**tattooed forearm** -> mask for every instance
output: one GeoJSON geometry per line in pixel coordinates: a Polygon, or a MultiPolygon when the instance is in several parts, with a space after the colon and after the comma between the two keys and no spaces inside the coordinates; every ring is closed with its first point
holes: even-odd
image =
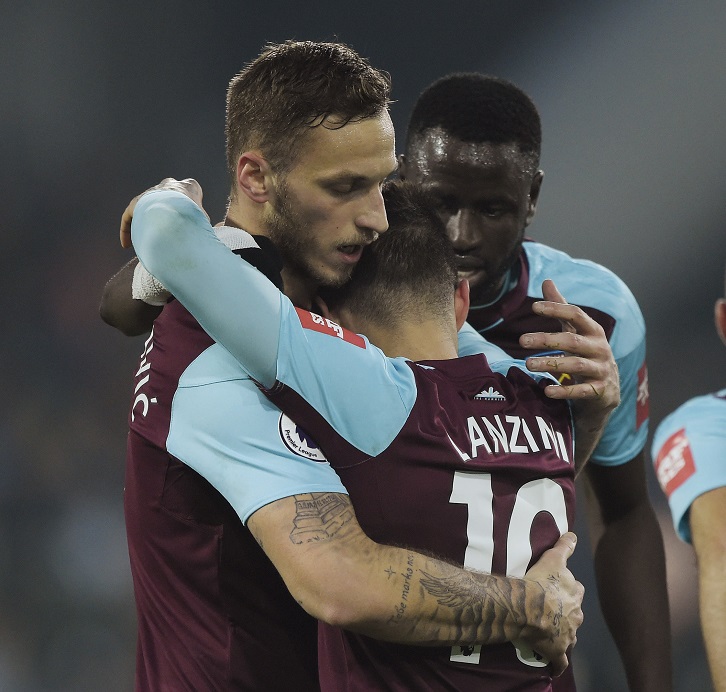
{"type": "Polygon", "coordinates": [[[411,631],[428,627],[432,642],[445,640],[464,646],[475,644],[485,645],[524,639],[529,642],[556,641],[561,635],[561,629],[565,616],[559,592],[560,585],[557,573],[551,574],[541,582],[462,570],[454,566],[407,551],[405,564],[399,563],[395,571],[390,565],[385,571],[387,581],[395,578],[399,596],[393,604],[393,612],[387,623],[392,628],[408,627],[411,631]],[[432,603],[422,620],[420,605],[415,603],[418,597],[432,603]]]}
{"type": "Polygon", "coordinates": [[[460,565],[405,547],[381,545],[370,539],[357,522],[348,495],[324,492],[294,495],[264,506],[250,517],[249,528],[259,543],[264,538],[265,552],[277,567],[296,601],[311,615],[336,626],[387,641],[433,646],[457,646],[486,645],[524,641],[531,649],[552,660],[552,654],[561,657],[574,640],[575,631],[581,621],[578,611],[582,597],[560,554],[540,559],[522,579],[463,570],[460,565]]]}
{"type": "Polygon", "coordinates": [[[290,534],[290,541],[295,544],[300,544],[332,538],[346,525],[354,519],[354,515],[349,497],[345,494],[335,493],[311,493],[294,496],[295,504],[295,516],[293,521],[294,527],[290,534]]]}

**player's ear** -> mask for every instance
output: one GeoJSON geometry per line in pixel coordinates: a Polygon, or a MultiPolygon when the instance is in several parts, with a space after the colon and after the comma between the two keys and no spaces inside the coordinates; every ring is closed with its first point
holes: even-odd
{"type": "Polygon", "coordinates": [[[461,329],[467,318],[470,304],[470,291],[468,279],[460,279],[457,285],[455,295],[455,314],[457,331],[461,329]]]}
{"type": "Polygon", "coordinates": [[[540,191],[543,180],[544,174],[543,170],[538,170],[534,176],[530,188],[527,214],[525,222],[525,226],[529,225],[533,219],[535,214],[540,191]]]}
{"type": "Polygon", "coordinates": [[[398,162],[397,173],[398,177],[402,180],[406,180],[406,162],[404,153],[397,156],[397,164],[398,162]]]}
{"type": "Polygon", "coordinates": [[[268,162],[262,155],[254,151],[244,153],[238,158],[237,169],[237,186],[251,200],[258,203],[264,203],[268,201],[271,187],[271,170],[268,162]]]}
{"type": "Polygon", "coordinates": [[[714,313],[716,329],[722,341],[726,346],[726,298],[721,298],[716,301],[714,309],[714,313]]]}

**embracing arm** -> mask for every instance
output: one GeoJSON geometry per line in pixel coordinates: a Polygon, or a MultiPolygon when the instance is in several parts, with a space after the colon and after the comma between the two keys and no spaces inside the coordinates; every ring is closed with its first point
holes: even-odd
{"type": "Polygon", "coordinates": [[[141,300],[137,300],[132,297],[132,284],[134,272],[139,260],[135,258],[129,262],[107,282],[104,288],[99,309],[100,315],[104,322],[117,329],[127,336],[135,336],[150,332],[155,319],[161,311],[163,306],[149,304],[141,300]]]}
{"type": "Polygon", "coordinates": [[[194,316],[209,335],[227,349],[256,381],[268,387],[275,383],[281,314],[282,293],[262,273],[230,251],[218,237],[202,209],[187,194],[168,189],[155,189],[140,196],[129,205],[133,218],[131,229],[133,243],[139,259],[150,274],[160,281],[194,316]],[[241,330],[240,325],[251,326],[241,330]]]}
{"type": "Polygon", "coordinates": [[[565,565],[575,546],[574,534],[565,534],[521,580],[470,571],[411,550],[381,545],[368,538],[358,524],[349,497],[339,493],[316,493],[285,498],[264,506],[250,517],[248,527],[277,568],[296,600],[312,615],[328,623],[383,640],[428,645],[450,645],[493,644],[521,639],[551,660],[556,675],[566,668],[565,649],[575,641],[575,631],[583,618],[579,605],[583,591],[565,565]]]}
{"type": "MultiPolygon", "coordinates": [[[[154,321],[161,311],[168,294],[165,290],[160,302],[147,302],[143,300],[134,298],[133,290],[134,276],[139,263],[138,258],[134,258],[124,266],[106,283],[103,292],[99,312],[103,321],[119,330],[127,336],[135,336],[147,333],[151,330],[154,321]]],[[[131,248],[130,229],[135,199],[127,207],[121,217],[119,236],[121,246],[126,249],[131,248]]]]}
{"type": "Polygon", "coordinates": [[[726,567],[726,487],[720,487],[702,494],[693,502],[690,512],[690,524],[692,539],[698,561],[699,597],[701,625],[715,692],[726,692],[726,588],[723,583],[726,567]]]}
{"type": "Polygon", "coordinates": [[[670,622],[666,580],[666,569],[662,536],[656,516],[648,497],[644,453],[642,452],[630,461],[620,466],[604,466],[591,463],[586,467],[585,480],[586,508],[601,610],[619,651],[631,690],[645,691],[666,691],[672,689],[670,622]]]}

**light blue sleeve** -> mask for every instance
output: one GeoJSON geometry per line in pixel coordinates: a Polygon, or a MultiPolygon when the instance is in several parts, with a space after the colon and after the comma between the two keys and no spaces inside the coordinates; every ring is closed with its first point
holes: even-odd
{"type": "Polygon", "coordinates": [[[645,368],[645,342],[643,341],[628,353],[616,359],[619,373],[621,393],[621,403],[611,414],[602,437],[591,459],[592,462],[602,465],[621,465],[633,459],[646,445],[648,434],[648,417],[639,413],[643,406],[648,407],[648,387],[647,372],[645,368]]]}
{"type": "Polygon", "coordinates": [[[200,355],[183,373],[173,400],[171,422],[167,443],[168,451],[196,471],[223,495],[244,522],[262,506],[283,498],[301,494],[330,492],[347,494],[345,487],[311,438],[269,402],[226,350],[216,343],[200,355]]]}
{"type": "Polygon", "coordinates": [[[172,191],[152,191],[143,195],[136,204],[132,225],[132,241],[138,257],[146,269],[162,283],[192,314],[210,336],[227,348],[256,380],[266,386],[274,384],[275,378],[282,295],[264,275],[232,252],[217,238],[209,221],[199,207],[184,194],[172,191]]]}
{"type": "MultiPolygon", "coordinates": [[[[140,261],[194,316],[215,341],[223,345],[254,379],[269,388],[278,380],[295,390],[307,401],[346,439],[360,449],[374,455],[386,448],[399,432],[415,402],[416,390],[413,373],[404,359],[389,359],[378,349],[362,337],[356,338],[330,321],[322,320],[323,329],[304,328],[293,305],[259,272],[229,250],[217,239],[209,222],[196,204],[182,193],[155,190],[142,196],[136,206],[132,227],[132,239],[140,261]]],[[[301,315],[307,318],[312,314],[302,310],[301,315]]]]}
{"type": "Polygon", "coordinates": [[[288,300],[283,305],[283,315],[278,356],[278,381],[295,390],[324,417],[340,436],[372,457],[380,454],[396,437],[405,423],[416,400],[417,392],[413,373],[405,358],[389,358],[363,336],[354,334],[331,321],[306,311],[299,311],[300,318],[288,300]]]}
{"type": "Polygon", "coordinates": [[[689,512],[691,505],[697,497],[710,490],[726,486],[726,389],[716,395],[702,396],[688,401],[664,419],[656,429],[651,450],[653,463],[659,483],[668,500],[675,529],[682,540],[691,543],[691,534],[689,522],[689,512]]]}
{"type": "Polygon", "coordinates": [[[524,243],[530,267],[528,292],[530,296],[542,298],[541,286],[543,279],[553,279],[563,296],[571,303],[592,307],[612,317],[616,322],[609,341],[619,370],[621,393],[621,403],[611,415],[603,435],[590,461],[596,464],[608,466],[621,465],[631,460],[645,448],[648,435],[648,385],[646,364],[646,328],[642,313],[633,294],[622,280],[610,270],[592,261],[573,258],[563,252],[538,243],[524,243]]]}
{"type": "Polygon", "coordinates": [[[510,360],[511,357],[502,349],[484,338],[479,332],[466,321],[458,333],[458,354],[460,357],[477,354],[484,354],[490,364],[495,361],[500,360],[510,360]]]}

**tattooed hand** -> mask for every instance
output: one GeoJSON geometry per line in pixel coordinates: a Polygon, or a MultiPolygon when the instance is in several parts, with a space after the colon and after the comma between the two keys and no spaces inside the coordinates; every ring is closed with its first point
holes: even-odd
{"type": "Polygon", "coordinates": [[[566,651],[577,642],[576,634],[577,628],[583,623],[583,615],[581,607],[584,591],[583,585],[577,581],[567,567],[567,561],[574,551],[577,537],[572,533],[565,533],[552,548],[545,552],[538,562],[525,574],[525,580],[536,584],[536,588],[527,591],[532,594],[528,609],[530,624],[523,629],[520,642],[550,661],[553,675],[560,675],[567,667],[568,663],[566,651]]]}

